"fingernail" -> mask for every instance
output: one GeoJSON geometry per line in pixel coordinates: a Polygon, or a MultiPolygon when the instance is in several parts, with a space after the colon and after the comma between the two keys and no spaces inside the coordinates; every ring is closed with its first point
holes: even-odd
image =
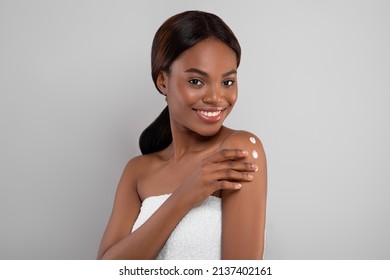
{"type": "Polygon", "coordinates": [[[247,176],[251,181],[253,179],[253,175],[249,174],[247,174],[247,176]]]}
{"type": "Polygon", "coordinates": [[[255,172],[258,171],[258,165],[254,164],[251,164],[252,169],[256,170],[255,171],[255,172]]]}
{"type": "Polygon", "coordinates": [[[235,183],[235,188],[239,189],[239,187],[240,189],[242,185],[239,183],[235,183]]]}
{"type": "Polygon", "coordinates": [[[243,155],[247,156],[249,154],[248,151],[244,150],[241,151],[243,155]]]}

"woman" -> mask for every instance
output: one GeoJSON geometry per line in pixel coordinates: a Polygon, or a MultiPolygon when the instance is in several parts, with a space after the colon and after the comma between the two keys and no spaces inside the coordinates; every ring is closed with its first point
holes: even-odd
{"type": "Polygon", "coordinates": [[[140,147],[143,155],[130,160],[126,166],[117,189],[113,210],[99,249],[98,259],[261,259],[263,254],[266,202],[266,160],[261,142],[255,135],[244,131],[236,131],[223,126],[223,122],[233,108],[237,98],[237,69],[239,65],[241,52],[238,41],[227,25],[216,15],[198,11],[189,11],[171,17],[157,30],[152,47],[152,77],[158,91],[166,97],[167,106],[161,114],[140,136],[140,147]]]}

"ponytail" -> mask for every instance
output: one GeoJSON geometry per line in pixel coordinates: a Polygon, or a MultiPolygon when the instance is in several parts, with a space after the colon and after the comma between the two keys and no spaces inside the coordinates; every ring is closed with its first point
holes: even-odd
{"type": "Polygon", "coordinates": [[[157,118],[144,130],[140,136],[139,141],[139,146],[141,151],[143,155],[152,153],[160,151],[169,146],[172,142],[172,135],[171,131],[169,113],[168,107],[167,105],[157,118]]]}

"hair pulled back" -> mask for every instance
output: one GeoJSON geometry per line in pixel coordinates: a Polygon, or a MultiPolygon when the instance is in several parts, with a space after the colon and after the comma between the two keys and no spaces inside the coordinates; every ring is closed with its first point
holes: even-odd
{"type": "MultiPolygon", "coordinates": [[[[200,11],[188,11],[175,15],[165,21],[157,31],[153,40],[151,55],[151,72],[153,81],[158,91],[162,94],[157,85],[157,78],[160,72],[164,72],[169,73],[172,64],[183,52],[204,40],[210,38],[214,38],[224,43],[235,52],[237,60],[237,67],[239,66],[241,55],[241,49],[238,41],[234,34],[221,18],[213,14],[200,11]]],[[[142,154],[148,154],[162,150],[170,145],[172,141],[172,137],[168,106],[166,106],[159,116],[142,133],[139,139],[139,146],[142,154]]]]}

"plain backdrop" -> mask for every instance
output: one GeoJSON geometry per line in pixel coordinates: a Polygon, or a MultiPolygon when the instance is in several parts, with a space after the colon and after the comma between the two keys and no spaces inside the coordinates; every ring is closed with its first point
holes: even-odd
{"type": "Polygon", "coordinates": [[[239,100],[225,124],[229,127],[251,131],[261,138],[267,154],[269,178],[266,259],[390,259],[390,171],[390,16],[390,1],[211,1],[207,0],[187,1],[178,0],[152,1],[98,1],[0,0],[0,259],[95,259],[101,238],[111,212],[114,195],[123,168],[129,159],[139,154],[138,139],[141,132],[161,111],[165,105],[164,99],[155,89],[150,76],[150,49],[155,30],[169,17],[179,12],[196,9],[215,13],[225,20],[238,37],[243,50],[242,63],[239,69],[239,100]]]}

